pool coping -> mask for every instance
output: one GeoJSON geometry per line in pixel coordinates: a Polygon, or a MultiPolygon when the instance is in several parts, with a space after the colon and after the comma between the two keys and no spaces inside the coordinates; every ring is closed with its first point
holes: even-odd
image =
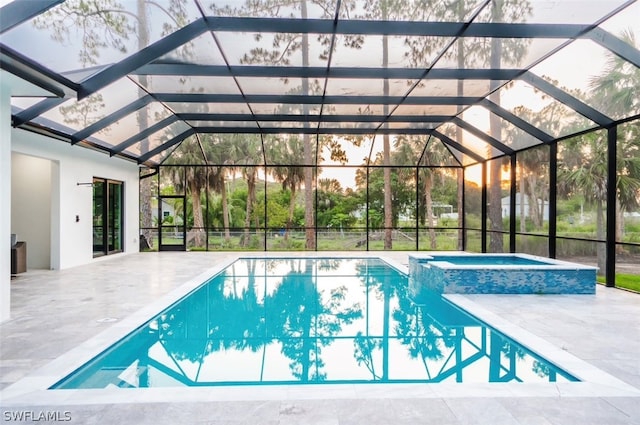
{"type": "MultiPolygon", "coordinates": [[[[113,325],[1,391],[0,396],[3,406],[46,405],[54,406],[63,405],[197,401],[215,401],[321,399],[481,397],[640,397],[640,390],[601,370],[581,359],[487,310],[463,295],[447,294],[445,298],[509,337],[580,379],[583,382],[543,383],[461,383],[361,384],[251,385],[232,387],[181,387],[177,392],[175,387],[123,389],[117,388],[65,390],[48,388],[68,375],[157,314],[196,288],[239,258],[256,257],[238,253],[224,258],[214,266],[201,273],[160,298],[113,325]]],[[[408,266],[376,253],[360,253],[332,255],[319,252],[303,257],[379,258],[403,273],[408,273],[408,266]]]]}
{"type": "Polygon", "coordinates": [[[461,251],[426,251],[418,253],[411,253],[408,257],[416,259],[418,263],[435,263],[442,269],[464,269],[511,270],[527,269],[536,270],[590,270],[597,271],[598,267],[574,263],[562,260],[543,257],[530,254],[520,253],[511,254],[503,253],[473,253],[461,251]],[[455,264],[445,260],[435,260],[434,257],[443,256],[454,257],[458,256],[463,257],[498,257],[515,256],[523,258],[543,264],[528,264],[520,265],[516,264],[510,265],[506,264],[494,265],[472,264],[468,265],[462,264],[455,264]]]}

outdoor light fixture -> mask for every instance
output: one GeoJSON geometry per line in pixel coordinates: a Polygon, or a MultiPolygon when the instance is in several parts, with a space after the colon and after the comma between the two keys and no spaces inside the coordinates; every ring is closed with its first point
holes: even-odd
{"type": "Polygon", "coordinates": [[[77,186],[89,186],[93,187],[94,183],[92,182],[79,182],[78,181],[77,186]]]}

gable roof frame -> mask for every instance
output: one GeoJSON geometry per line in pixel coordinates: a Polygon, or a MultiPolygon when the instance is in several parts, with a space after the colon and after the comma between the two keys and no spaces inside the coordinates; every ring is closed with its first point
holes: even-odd
{"type": "MultiPolygon", "coordinates": [[[[207,16],[197,2],[201,17],[124,59],[103,69],[76,85],[79,100],[128,75],[191,75],[232,77],[241,91],[241,96],[209,93],[152,93],[147,90],[147,94],[90,125],[71,134],[71,144],[90,140],[91,136],[127,115],[152,102],[198,102],[245,103],[252,114],[217,114],[201,115],[177,112],[130,137],[108,151],[115,156],[152,134],[178,121],[184,121],[194,132],[255,133],[257,129],[227,125],[228,122],[254,121],[259,131],[269,135],[278,132],[302,133],[299,128],[271,127],[261,128],[261,122],[289,121],[306,123],[317,122],[316,131],[304,129],[303,134],[369,134],[372,129],[331,127],[321,128],[323,122],[378,122],[379,134],[392,134],[390,129],[381,128],[392,122],[432,122],[439,124],[450,122],[467,130],[506,154],[513,150],[462,119],[463,107],[455,116],[438,115],[427,118],[417,115],[392,115],[399,105],[440,105],[481,106],[544,143],[553,143],[554,137],[490,100],[487,93],[480,97],[449,96],[409,96],[411,89],[403,96],[327,96],[328,78],[405,78],[419,81],[441,79],[488,79],[492,81],[524,81],[597,124],[600,128],[610,128],[616,121],[567,92],[533,73],[530,69],[576,39],[592,40],[633,65],[640,66],[640,51],[597,25],[635,2],[628,0],[592,24],[555,24],[484,22],[433,22],[363,20],[339,19],[340,0],[338,0],[335,17],[331,19],[307,19],[207,16]],[[162,60],[162,56],[192,40],[207,31],[211,33],[221,54],[226,56],[216,37],[216,32],[287,32],[330,35],[333,44],[337,34],[424,36],[458,37],[517,38],[543,38],[568,39],[568,41],[524,69],[451,69],[430,67],[426,69],[333,67],[330,58],[326,67],[257,66],[253,65],[232,66],[225,57],[226,66],[189,64],[162,60]],[[236,78],[243,76],[262,76],[308,78],[324,78],[323,95],[274,95],[246,94],[236,78]],[[387,115],[357,116],[350,114],[328,115],[323,113],[324,105],[333,103],[345,105],[364,104],[387,104],[393,109],[387,115]],[[320,105],[320,114],[255,114],[250,103],[272,103],[320,105]],[[220,126],[191,127],[188,119],[221,120],[220,126]]],[[[62,0],[19,0],[9,4],[23,9],[12,17],[14,24],[5,24],[0,15],[0,32],[6,31],[62,2],[62,0]]],[[[46,99],[14,115],[13,126],[20,126],[66,101],[68,97],[46,99]]],[[[431,128],[394,129],[394,133],[431,135],[435,130],[431,128]]],[[[492,94],[504,86],[492,87],[492,94]]],[[[487,5],[487,0],[477,13],[487,5]]]]}

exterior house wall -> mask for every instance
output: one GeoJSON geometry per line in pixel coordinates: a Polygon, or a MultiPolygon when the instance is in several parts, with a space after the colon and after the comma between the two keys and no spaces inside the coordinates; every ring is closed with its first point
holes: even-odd
{"type": "Polygon", "coordinates": [[[138,252],[139,246],[139,208],[138,165],[132,162],[110,157],[105,154],[80,147],[20,129],[12,129],[12,150],[17,153],[52,161],[51,176],[51,269],[62,269],[88,263],[94,261],[92,241],[93,234],[92,209],[93,191],[90,185],[80,185],[76,183],[91,183],[94,177],[106,178],[124,182],[123,241],[124,253],[138,252]]]}
{"type": "MultiPolygon", "coordinates": [[[[10,240],[11,230],[11,121],[10,88],[0,80],[0,260],[0,322],[10,319],[11,280],[11,263],[10,259],[11,251],[10,240]]],[[[3,71],[0,69],[0,77],[4,76],[3,71]]]]}
{"type": "Polygon", "coordinates": [[[18,240],[26,242],[27,260],[27,269],[50,269],[51,263],[51,200],[52,161],[25,155],[13,152],[11,158],[11,232],[17,235],[18,240]]]}

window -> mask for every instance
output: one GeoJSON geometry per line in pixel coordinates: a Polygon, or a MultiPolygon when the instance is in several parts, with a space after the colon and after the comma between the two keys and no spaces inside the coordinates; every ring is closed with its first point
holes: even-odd
{"type": "Polygon", "coordinates": [[[120,252],[123,250],[123,182],[99,178],[93,178],[93,256],[95,257],[120,252]]]}

